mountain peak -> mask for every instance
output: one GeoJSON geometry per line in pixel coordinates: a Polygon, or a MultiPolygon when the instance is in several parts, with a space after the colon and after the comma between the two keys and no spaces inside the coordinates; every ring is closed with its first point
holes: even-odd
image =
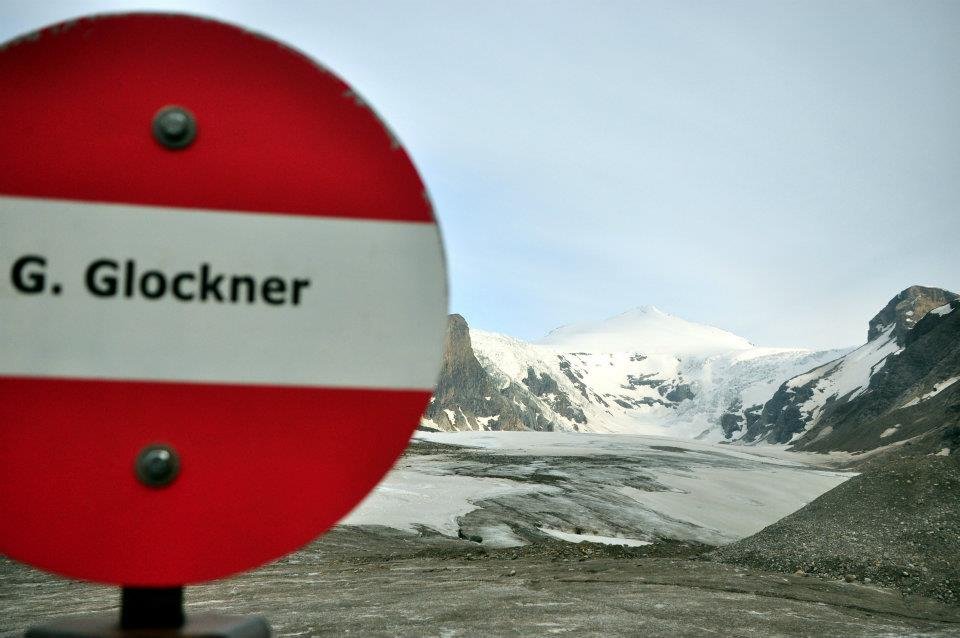
{"type": "Polygon", "coordinates": [[[616,316],[639,315],[650,315],[669,316],[669,313],[664,312],[654,305],[641,305],[616,316]]]}
{"type": "Polygon", "coordinates": [[[718,328],[685,320],[665,312],[652,305],[644,305],[600,321],[563,326],[552,331],[536,343],[552,346],[569,351],[662,353],[705,356],[722,352],[751,348],[752,344],[742,337],[718,328]]]}
{"type": "Polygon", "coordinates": [[[914,285],[905,289],[892,298],[885,307],[870,320],[868,332],[868,341],[872,340],[894,325],[894,335],[898,342],[902,344],[906,334],[925,314],[934,308],[944,305],[960,297],[956,293],[939,288],[914,285]]]}

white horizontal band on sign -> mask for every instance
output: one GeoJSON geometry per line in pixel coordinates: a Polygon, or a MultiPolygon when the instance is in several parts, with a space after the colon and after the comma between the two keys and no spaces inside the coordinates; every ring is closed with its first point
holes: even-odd
{"type": "Polygon", "coordinates": [[[432,389],[438,372],[447,311],[444,266],[438,230],[435,224],[180,209],[0,196],[0,375],[178,381],[363,388],[432,389]]]}

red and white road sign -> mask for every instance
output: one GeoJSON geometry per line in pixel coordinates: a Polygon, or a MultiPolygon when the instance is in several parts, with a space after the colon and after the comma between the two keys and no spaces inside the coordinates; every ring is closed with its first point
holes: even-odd
{"type": "Polygon", "coordinates": [[[431,395],[439,365],[446,312],[445,275],[440,237],[423,184],[405,151],[366,104],[337,76],[279,42],[221,23],[187,16],[132,14],[86,18],[45,29],[0,49],[0,236],[0,552],[35,566],[77,578],[124,585],[169,586],[208,580],[251,568],[294,550],[329,528],[365,496],[402,452],[431,395]],[[171,447],[179,457],[179,474],[168,486],[147,486],[134,472],[138,454],[155,443],[171,447]],[[173,104],[193,115],[197,136],[182,149],[167,148],[153,133],[155,115],[173,104]]]}

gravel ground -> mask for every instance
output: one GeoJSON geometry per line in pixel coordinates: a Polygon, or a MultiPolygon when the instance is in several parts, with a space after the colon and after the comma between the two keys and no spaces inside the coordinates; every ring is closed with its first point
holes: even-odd
{"type": "MultiPolygon", "coordinates": [[[[960,609],[864,584],[818,580],[693,559],[706,548],[688,543],[667,543],[638,548],[546,542],[518,548],[489,551],[469,541],[370,527],[337,529],[304,550],[249,574],[187,589],[188,614],[206,611],[234,614],[259,613],[268,619],[277,638],[296,636],[438,636],[442,637],[575,635],[580,636],[920,636],[935,637],[960,636],[960,609]]],[[[55,616],[100,612],[116,613],[117,590],[58,579],[7,561],[0,561],[0,636],[11,638],[26,628],[55,616]]]]}
{"type": "Polygon", "coordinates": [[[884,585],[910,595],[918,594],[960,607],[960,462],[956,457],[903,458],[871,467],[858,476],[824,494],[803,508],[750,537],[717,550],[712,556],[715,560],[779,571],[884,585]]]}

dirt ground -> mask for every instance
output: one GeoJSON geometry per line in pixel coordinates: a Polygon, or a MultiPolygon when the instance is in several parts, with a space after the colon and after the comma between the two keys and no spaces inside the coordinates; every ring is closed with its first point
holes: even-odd
{"type": "MultiPolygon", "coordinates": [[[[707,547],[691,543],[661,543],[637,548],[546,541],[512,549],[489,550],[473,542],[434,535],[419,535],[378,527],[341,527],[300,552],[251,573],[187,590],[187,613],[203,610],[240,614],[259,613],[268,619],[276,637],[336,635],[387,636],[540,636],[568,634],[582,636],[960,636],[960,608],[868,585],[751,570],[699,559],[707,547]]],[[[9,638],[49,618],[116,609],[116,589],[70,582],[3,560],[0,564],[0,637],[9,638]]]]}

